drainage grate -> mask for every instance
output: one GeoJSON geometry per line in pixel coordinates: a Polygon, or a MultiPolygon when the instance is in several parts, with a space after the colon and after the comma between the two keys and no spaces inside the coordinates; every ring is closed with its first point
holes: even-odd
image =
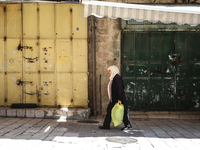
{"type": "Polygon", "coordinates": [[[132,143],[136,143],[138,141],[136,139],[129,137],[110,137],[106,138],[107,141],[112,142],[124,144],[132,143]]]}
{"type": "Polygon", "coordinates": [[[76,122],[80,123],[99,123],[99,121],[89,120],[80,120],[76,122]]]}

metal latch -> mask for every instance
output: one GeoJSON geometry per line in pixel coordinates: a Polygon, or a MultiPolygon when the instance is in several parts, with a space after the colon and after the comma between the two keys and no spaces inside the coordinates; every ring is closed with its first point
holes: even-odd
{"type": "Polygon", "coordinates": [[[16,82],[17,86],[18,85],[22,84],[20,85],[25,84],[32,84],[34,82],[30,81],[21,81],[21,79],[18,79],[16,82]]]}
{"type": "Polygon", "coordinates": [[[25,57],[23,58],[27,60],[27,62],[32,63],[36,62],[37,60],[38,62],[38,57],[32,58],[25,57]]]}

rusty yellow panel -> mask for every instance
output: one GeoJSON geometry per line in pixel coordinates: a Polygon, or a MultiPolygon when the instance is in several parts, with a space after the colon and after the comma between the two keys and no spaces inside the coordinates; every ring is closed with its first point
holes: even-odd
{"type": "Polygon", "coordinates": [[[18,50],[17,47],[19,46],[20,42],[20,40],[18,39],[7,39],[6,43],[7,51],[7,70],[8,72],[12,72],[21,73],[22,67],[22,51],[18,50]]]}
{"type": "Polygon", "coordinates": [[[55,26],[56,38],[66,38],[64,39],[68,38],[69,40],[71,33],[71,20],[70,9],[71,5],[69,4],[55,4],[55,20],[56,18],[55,22],[56,22],[55,26]]]}
{"type": "Polygon", "coordinates": [[[39,4],[39,20],[40,34],[40,38],[54,38],[54,4],[50,3],[48,4],[39,4]]]}
{"type": "Polygon", "coordinates": [[[74,106],[77,107],[79,106],[86,107],[88,106],[88,87],[87,85],[88,81],[88,77],[86,73],[76,73],[78,74],[73,74],[73,96],[74,106]]]}
{"type": "Polygon", "coordinates": [[[83,9],[84,5],[80,4],[73,4],[72,7],[72,32],[73,38],[87,38],[87,18],[83,17],[83,9]]]}
{"type": "Polygon", "coordinates": [[[73,40],[73,72],[87,72],[87,64],[88,66],[87,61],[87,41],[85,40],[73,40]]]}
{"type": "Polygon", "coordinates": [[[0,86],[1,84],[0,93],[0,105],[4,105],[4,88],[5,90],[4,81],[4,43],[2,38],[0,38],[0,86]]]}
{"type": "Polygon", "coordinates": [[[54,70],[55,63],[54,58],[55,60],[54,55],[55,57],[54,50],[54,40],[40,40],[40,71],[45,72],[53,72],[54,70]]]}
{"type": "Polygon", "coordinates": [[[23,38],[37,38],[38,33],[37,28],[38,30],[37,21],[38,23],[37,16],[37,3],[23,3],[23,38]]]}
{"type": "Polygon", "coordinates": [[[57,76],[57,105],[67,106],[71,106],[73,105],[73,101],[71,101],[72,99],[72,75],[69,73],[58,73],[57,76]]]}
{"type": "Polygon", "coordinates": [[[41,98],[41,104],[42,106],[46,105],[53,106],[55,105],[55,91],[54,74],[48,74],[50,73],[44,74],[45,73],[41,74],[41,88],[40,92],[41,98]]]}
{"type": "Polygon", "coordinates": [[[68,40],[57,40],[56,42],[57,58],[57,72],[70,72],[72,70],[71,67],[71,62],[70,51],[71,53],[70,46],[70,41],[68,40]]]}
{"type": "Polygon", "coordinates": [[[0,75],[0,86],[1,84],[0,93],[0,105],[4,105],[4,88],[5,90],[4,83],[4,73],[1,72],[0,75]]]}
{"type": "Polygon", "coordinates": [[[32,72],[37,72],[39,69],[39,60],[38,51],[37,40],[29,40],[25,39],[23,42],[23,66],[25,73],[32,72]]]}
{"type": "Polygon", "coordinates": [[[17,85],[16,83],[18,79],[21,79],[22,81],[21,74],[20,72],[19,74],[13,73],[8,73],[7,76],[7,83],[8,93],[7,97],[8,97],[6,105],[10,106],[13,103],[21,103],[22,101],[22,87],[21,85],[17,85]]]}
{"type": "MultiPolygon", "coordinates": [[[[4,43],[2,38],[0,38],[0,72],[4,72],[4,43]]],[[[0,85],[1,85],[1,84],[0,83],[0,85]]]]}
{"type": "Polygon", "coordinates": [[[21,5],[20,3],[18,4],[7,4],[6,13],[7,11],[7,38],[21,38],[22,29],[21,16],[21,5]]]}
{"type": "Polygon", "coordinates": [[[24,80],[23,85],[23,103],[35,103],[37,104],[39,96],[39,91],[38,87],[39,89],[38,80],[38,74],[36,73],[24,73],[23,76],[23,82],[24,80]]]}
{"type": "Polygon", "coordinates": [[[0,26],[0,38],[3,38],[4,36],[4,4],[0,3],[0,19],[1,17],[0,26]]]}

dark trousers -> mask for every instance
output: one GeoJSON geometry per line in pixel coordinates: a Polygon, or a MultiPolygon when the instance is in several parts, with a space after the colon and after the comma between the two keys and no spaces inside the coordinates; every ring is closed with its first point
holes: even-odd
{"type": "MultiPolygon", "coordinates": [[[[110,102],[107,108],[107,114],[104,121],[103,125],[104,127],[109,128],[110,127],[111,117],[111,111],[114,106],[115,105],[111,102],[110,102]]],[[[123,121],[125,128],[129,123],[130,125],[130,123],[127,111],[125,110],[124,109],[124,114],[123,121]]]]}

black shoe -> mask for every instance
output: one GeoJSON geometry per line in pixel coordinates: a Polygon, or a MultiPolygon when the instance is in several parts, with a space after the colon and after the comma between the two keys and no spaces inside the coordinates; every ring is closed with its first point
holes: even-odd
{"type": "Polygon", "coordinates": [[[127,126],[121,129],[122,130],[132,130],[132,127],[129,123],[127,126]]]}
{"type": "Polygon", "coordinates": [[[110,130],[110,127],[99,126],[99,129],[105,129],[110,130]]]}

